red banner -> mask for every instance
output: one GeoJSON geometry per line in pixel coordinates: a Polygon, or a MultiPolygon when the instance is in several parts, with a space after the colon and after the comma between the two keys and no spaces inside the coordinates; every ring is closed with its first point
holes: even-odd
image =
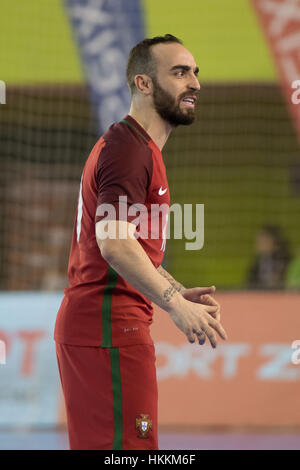
{"type": "Polygon", "coordinates": [[[251,0],[255,10],[258,16],[278,70],[281,82],[295,126],[300,144],[300,0],[251,0]]]}

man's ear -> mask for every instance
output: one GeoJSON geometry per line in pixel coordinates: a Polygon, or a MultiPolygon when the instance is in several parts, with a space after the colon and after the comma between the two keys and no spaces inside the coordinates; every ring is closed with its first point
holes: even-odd
{"type": "Polygon", "coordinates": [[[147,96],[148,94],[149,96],[152,92],[152,81],[150,77],[144,74],[137,74],[134,79],[135,85],[139,92],[140,92],[147,96]]]}

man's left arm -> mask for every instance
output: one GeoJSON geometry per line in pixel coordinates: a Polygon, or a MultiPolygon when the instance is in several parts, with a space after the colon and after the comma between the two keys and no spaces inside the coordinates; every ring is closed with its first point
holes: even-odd
{"type": "Polygon", "coordinates": [[[184,286],[175,280],[161,265],[157,268],[157,270],[163,277],[167,279],[170,283],[178,292],[182,293],[186,290],[184,286]]]}
{"type": "Polygon", "coordinates": [[[217,311],[213,316],[218,320],[220,320],[220,306],[218,302],[212,297],[216,290],[216,286],[204,287],[186,288],[181,284],[173,278],[173,276],[169,273],[160,265],[157,270],[163,277],[167,279],[172,286],[187,300],[189,301],[206,305],[217,306],[219,307],[217,311]]]}

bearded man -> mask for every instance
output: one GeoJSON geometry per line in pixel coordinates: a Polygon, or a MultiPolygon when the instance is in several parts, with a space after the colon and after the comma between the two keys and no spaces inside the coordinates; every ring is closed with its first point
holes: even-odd
{"type": "Polygon", "coordinates": [[[69,284],[56,319],[55,335],[57,358],[65,401],[70,445],[70,449],[119,449],[150,450],[158,448],[157,412],[158,400],[154,345],[150,333],[154,303],[166,311],[179,329],[185,334],[189,342],[203,344],[207,337],[212,347],[217,345],[216,333],[225,340],[226,334],[220,322],[220,306],[211,295],[216,287],[184,289],[161,265],[165,251],[168,210],[157,211],[158,205],[169,208],[170,196],[165,166],[161,152],[172,130],[179,125],[189,125],[195,120],[195,108],[199,92],[198,68],[192,55],[178,38],[168,34],[139,42],[131,51],[127,67],[127,79],[132,97],[129,113],[119,122],[112,125],[94,146],[85,165],[82,175],[68,269],[69,284]],[[147,223],[147,231],[140,228],[147,223]],[[136,217],[138,209],[142,217],[136,217]]]}

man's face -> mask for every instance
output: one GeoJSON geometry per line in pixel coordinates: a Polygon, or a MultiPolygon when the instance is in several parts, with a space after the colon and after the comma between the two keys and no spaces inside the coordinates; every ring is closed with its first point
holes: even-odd
{"type": "Polygon", "coordinates": [[[198,73],[198,68],[191,53],[180,44],[176,43],[168,43],[166,44],[160,44],[153,46],[152,52],[156,62],[157,71],[156,77],[152,79],[153,83],[153,104],[157,112],[162,118],[173,126],[191,124],[195,118],[195,107],[198,95],[200,89],[200,85],[197,77],[198,73]]]}

